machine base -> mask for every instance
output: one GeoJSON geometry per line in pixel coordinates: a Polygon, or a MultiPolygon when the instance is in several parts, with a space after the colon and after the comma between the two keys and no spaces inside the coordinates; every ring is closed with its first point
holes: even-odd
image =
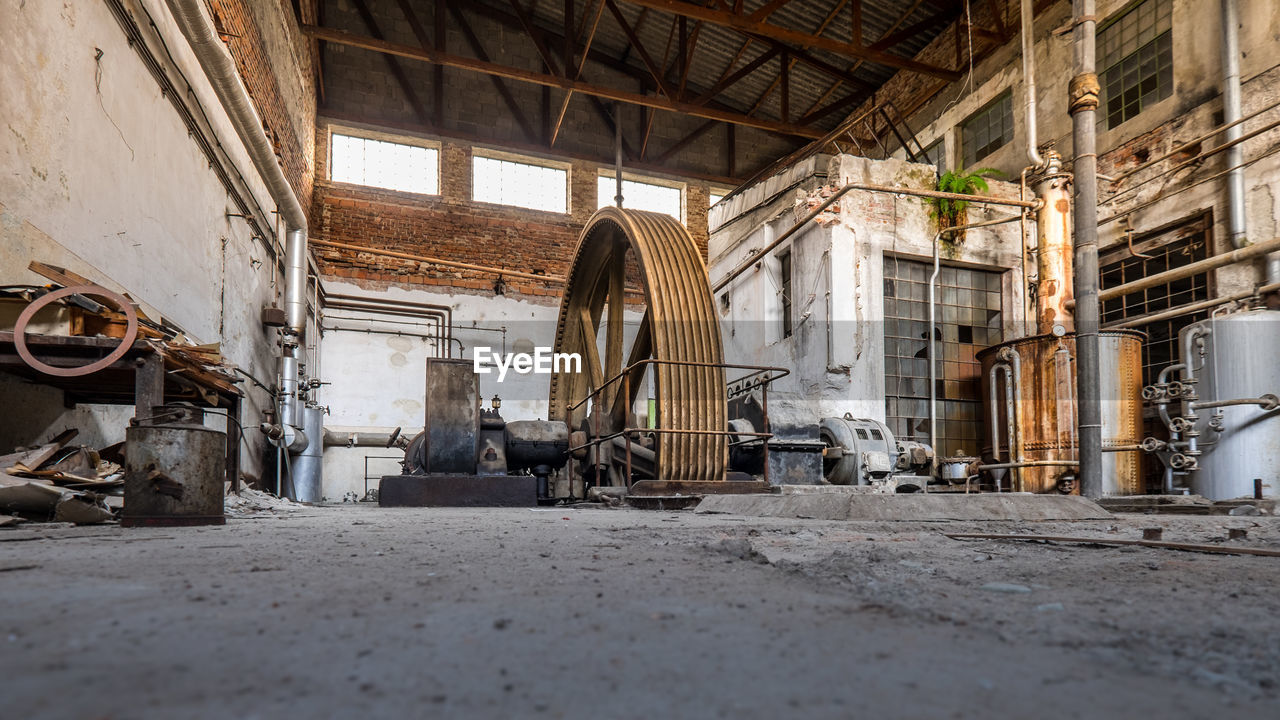
{"type": "Polygon", "coordinates": [[[379,484],[378,501],[381,507],[531,507],[537,505],[537,478],[533,476],[502,475],[496,476],[483,476],[459,474],[432,474],[428,475],[405,475],[383,476],[379,484]]]}

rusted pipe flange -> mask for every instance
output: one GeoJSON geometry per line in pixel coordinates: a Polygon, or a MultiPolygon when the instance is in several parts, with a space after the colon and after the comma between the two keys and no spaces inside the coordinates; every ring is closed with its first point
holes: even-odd
{"type": "Polygon", "coordinates": [[[84,285],[63,288],[49,293],[32,302],[20,315],[14,328],[14,344],[19,355],[28,366],[45,374],[60,377],[78,377],[91,374],[109,366],[125,355],[132,347],[138,332],[138,318],[131,302],[121,295],[96,285],[84,285]],[[105,357],[86,365],[74,367],[54,367],[35,358],[27,347],[25,335],[26,327],[35,314],[45,306],[69,296],[79,294],[105,299],[114,303],[119,311],[126,315],[127,326],[124,337],[115,349],[105,357]]]}

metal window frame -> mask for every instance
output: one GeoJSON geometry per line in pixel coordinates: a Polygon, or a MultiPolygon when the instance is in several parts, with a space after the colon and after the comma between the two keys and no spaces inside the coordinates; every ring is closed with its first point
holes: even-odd
{"type": "Polygon", "coordinates": [[[1014,123],[1012,99],[1012,87],[1007,87],[984,105],[964,119],[959,125],[960,134],[961,156],[964,167],[969,168],[1012,142],[1015,129],[1014,123]],[[1000,143],[992,147],[990,137],[985,143],[976,146],[968,137],[971,133],[976,135],[979,131],[978,124],[982,123],[982,130],[990,131],[997,107],[1001,108],[999,114],[1001,122],[1000,143]],[[1004,138],[1007,124],[1009,138],[1004,138]]]}

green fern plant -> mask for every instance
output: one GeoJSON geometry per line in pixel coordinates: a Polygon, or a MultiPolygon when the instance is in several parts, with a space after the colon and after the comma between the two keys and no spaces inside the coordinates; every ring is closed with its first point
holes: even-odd
{"type": "MultiPolygon", "coordinates": [[[[955,171],[944,172],[939,178],[937,185],[937,191],[970,195],[989,192],[988,177],[999,178],[1005,174],[993,168],[981,168],[970,171],[958,167],[955,171]]],[[[949,199],[933,198],[928,200],[933,207],[929,215],[937,221],[940,230],[966,224],[967,209],[970,201],[949,199]]],[[[957,244],[963,240],[964,232],[951,234],[949,239],[957,244]]]]}

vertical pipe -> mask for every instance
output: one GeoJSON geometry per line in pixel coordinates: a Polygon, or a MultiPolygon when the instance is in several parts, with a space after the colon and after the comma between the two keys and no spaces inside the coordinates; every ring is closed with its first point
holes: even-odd
{"type": "Polygon", "coordinates": [[[623,156],[622,145],[622,137],[621,104],[615,104],[614,117],[615,141],[615,180],[616,192],[614,200],[617,207],[623,208],[623,188],[622,165],[623,156]]]}
{"type": "Polygon", "coordinates": [[[1038,149],[1038,136],[1036,112],[1036,96],[1033,29],[1034,17],[1031,0],[1021,0],[1020,20],[1021,18],[1022,54],[1025,90],[1027,94],[1026,113],[1027,155],[1030,162],[1037,168],[1043,165],[1044,161],[1038,149]]]}
{"type": "Polygon", "coordinates": [[[1077,331],[1077,395],[1079,407],[1079,439],[1080,487],[1082,495],[1095,498],[1102,496],[1101,398],[1100,394],[1097,223],[1097,191],[1096,112],[1098,104],[1099,85],[1095,65],[1096,20],[1094,0],[1073,0],[1075,74],[1069,85],[1069,107],[1073,123],[1074,177],[1075,181],[1074,210],[1075,250],[1074,254],[1075,320],[1077,331]]]}
{"type": "MultiPolygon", "coordinates": [[[[1221,15],[1222,27],[1221,50],[1223,69],[1223,99],[1224,123],[1228,125],[1224,140],[1229,143],[1239,140],[1243,132],[1242,125],[1237,123],[1242,114],[1238,29],[1239,24],[1237,0],[1221,0],[1221,15]]],[[[1233,248],[1243,247],[1246,242],[1245,193],[1242,144],[1235,144],[1226,151],[1226,163],[1229,168],[1234,168],[1227,173],[1228,209],[1227,216],[1229,237],[1233,248]]]]}
{"type": "Polygon", "coordinates": [[[936,477],[938,466],[937,458],[941,450],[937,437],[936,388],[936,366],[935,318],[936,282],[940,269],[939,241],[942,234],[940,230],[933,238],[933,271],[930,277],[928,289],[928,327],[929,403],[930,443],[934,450],[931,460],[931,476],[936,477]]]}

